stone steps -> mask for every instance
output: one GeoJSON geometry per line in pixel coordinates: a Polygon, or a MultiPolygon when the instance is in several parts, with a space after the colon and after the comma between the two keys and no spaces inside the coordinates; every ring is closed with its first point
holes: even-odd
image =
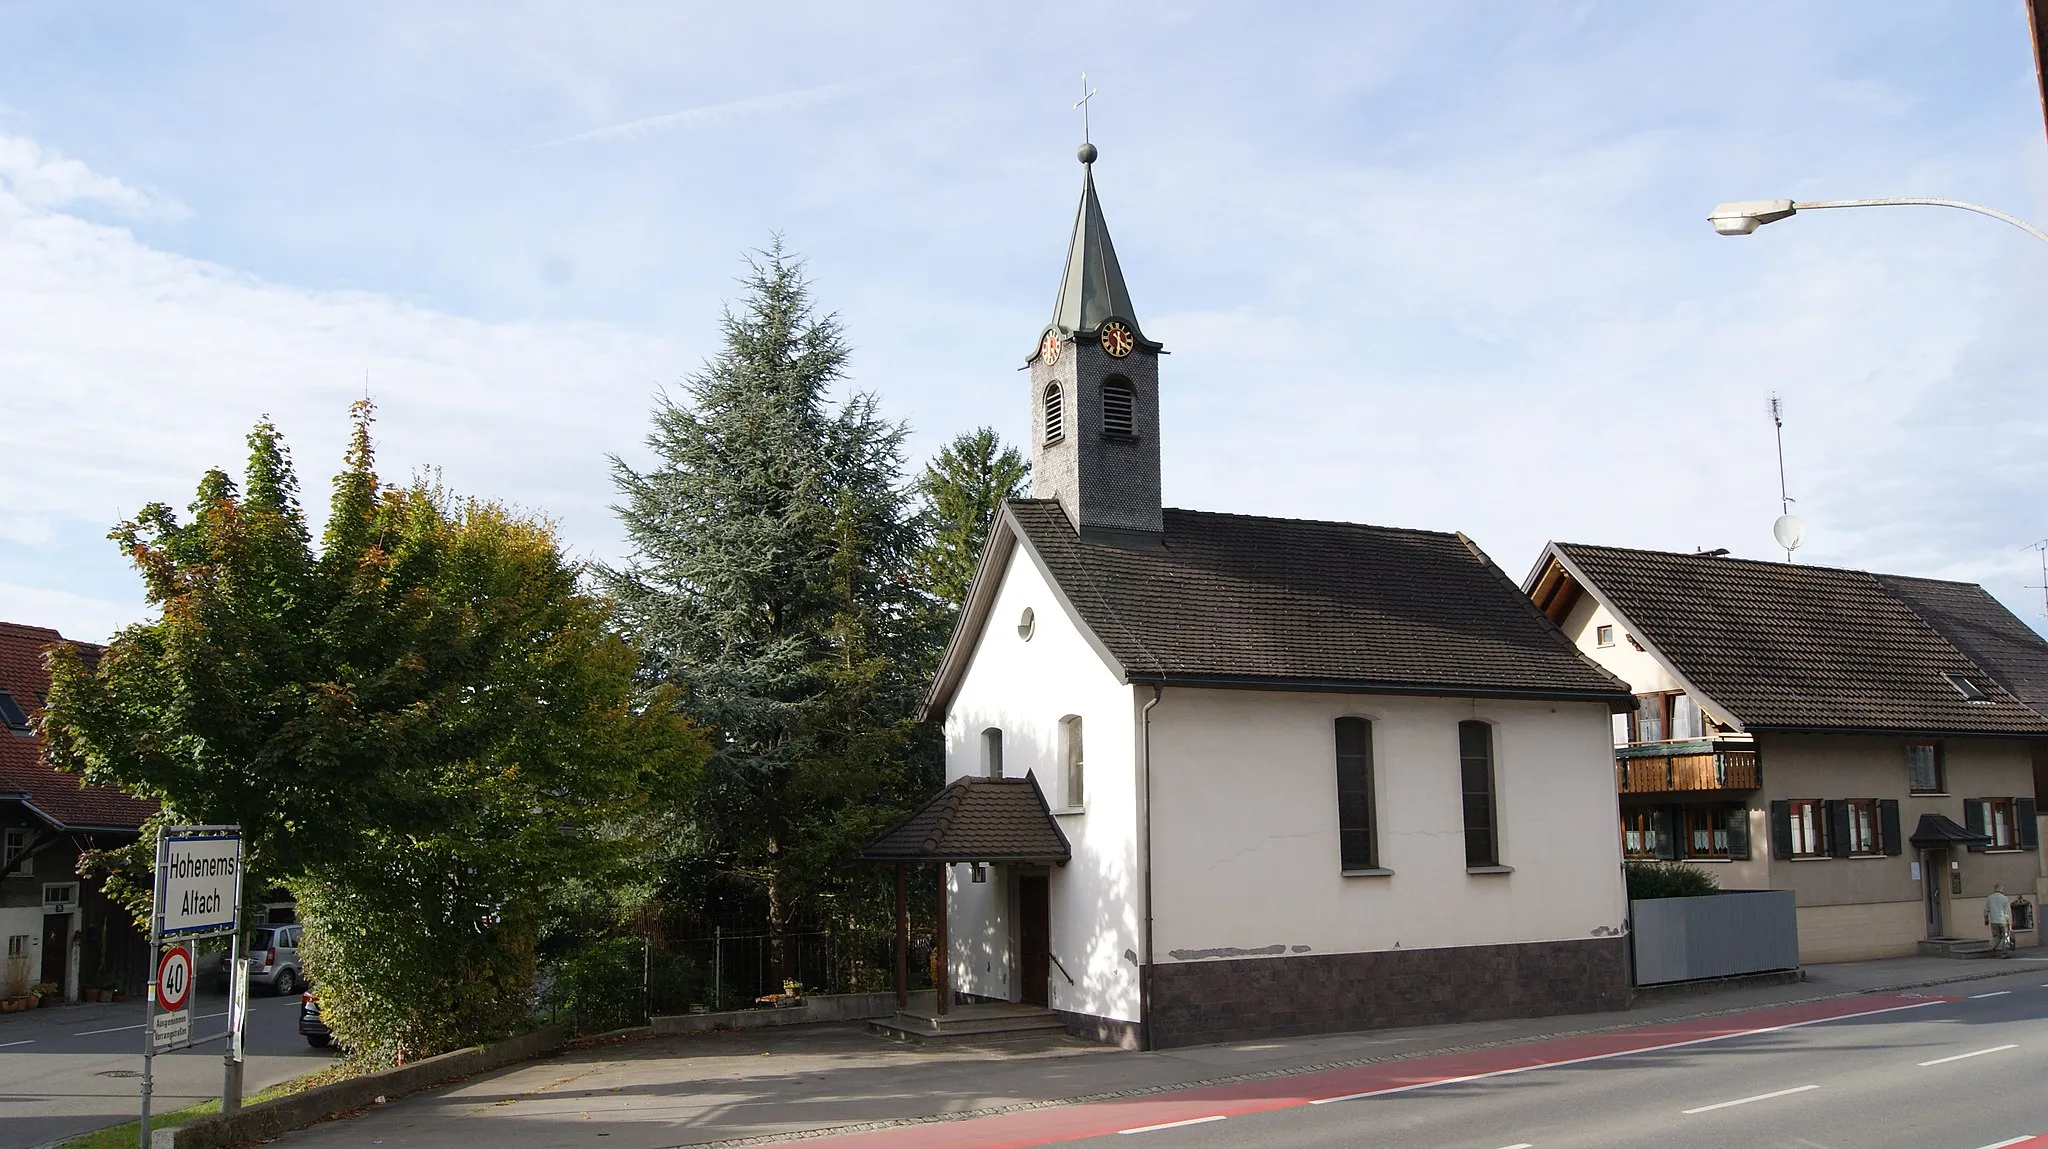
{"type": "Polygon", "coordinates": [[[1986,940],[1941,937],[1922,940],[1917,944],[1921,955],[1963,959],[1988,957],[1992,956],[1991,943],[1986,940]]]}
{"type": "Polygon", "coordinates": [[[891,1018],[869,1020],[869,1032],[891,1039],[919,1044],[931,1044],[1023,1035],[1064,1032],[1064,1022],[1051,1010],[1032,1006],[980,1004],[958,1006],[944,1015],[921,1011],[899,1011],[891,1018]]]}

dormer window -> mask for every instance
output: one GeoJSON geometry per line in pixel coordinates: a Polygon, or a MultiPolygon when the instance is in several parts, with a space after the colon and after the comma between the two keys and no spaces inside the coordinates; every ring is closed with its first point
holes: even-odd
{"type": "Polygon", "coordinates": [[[1103,432],[1105,436],[1126,438],[1135,437],[1134,416],[1134,406],[1135,400],[1133,386],[1129,381],[1120,377],[1111,377],[1105,381],[1102,394],[1103,432]]]}
{"type": "Polygon", "coordinates": [[[1063,436],[1063,408],[1062,393],[1059,385],[1055,383],[1047,386],[1043,394],[1044,426],[1044,442],[1048,445],[1058,442],[1063,436]]]}
{"type": "Polygon", "coordinates": [[[26,715],[14,697],[6,691],[0,691],[0,723],[10,730],[17,733],[30,733],[32,729],[26,715]]]}
{"type": "Polygon", "coordinates": [[[1987,691],[1972,679],[1957,673],[1944,673],[1944,678],[1970,703],[1987,703],[1992,701],[1987,691]]]}

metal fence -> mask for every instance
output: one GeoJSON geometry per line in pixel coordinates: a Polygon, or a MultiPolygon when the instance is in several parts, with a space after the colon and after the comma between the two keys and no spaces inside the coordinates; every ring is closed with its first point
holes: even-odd
{"type": "MultiPolygon", "coordinates": [[[[776,961],[778,938],[765,932],[730,932],[718,927],[708,936],[681,938],[619,938],[561,966],[542,1002],[555,1017],[566,1013],[586,1032],[645,1023],[650,1016],[768,1007],[756,999],[786,992],[790,982],[803,994],[879,992],[893,987],[894,935],[883,931],[805,931],[780,936],[781,962],[776,961]]],[[[920,944],[910,955],[909,982],[912,990],[931,987],[928,947],[920,944]]]]}
{"type": "Polygon", "coordinates": [[[1630,901],[1636,985],[1648,985],[1798,968],[1799,952],[1795,897],[1792,891],[1727,891],[1705,896],[1635,900],[1630,901]]]}

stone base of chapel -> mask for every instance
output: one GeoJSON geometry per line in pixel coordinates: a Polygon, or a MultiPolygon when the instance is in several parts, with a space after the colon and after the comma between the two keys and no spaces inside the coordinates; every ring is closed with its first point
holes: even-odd
{"type": "Polygon", "coordinates": [[[1416,1026],[1623,1009],[1631,1000],[1626,937],[1531,943],[1203,961],[1153,967],[1150,1033],[1156,1048],[1402,1026],[1416,1026]]]}

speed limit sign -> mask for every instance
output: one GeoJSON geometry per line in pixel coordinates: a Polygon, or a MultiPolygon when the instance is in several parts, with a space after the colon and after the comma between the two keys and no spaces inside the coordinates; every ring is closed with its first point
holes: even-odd
{"type": "Polygon", "coordinates": [[[159,1008],[166,1012],[175,1012],[185,1007],[193,981],[193,963],[191,953],[184,946],[173,946],[166,949],[161,958],[157,974],[159,1008]]]}

